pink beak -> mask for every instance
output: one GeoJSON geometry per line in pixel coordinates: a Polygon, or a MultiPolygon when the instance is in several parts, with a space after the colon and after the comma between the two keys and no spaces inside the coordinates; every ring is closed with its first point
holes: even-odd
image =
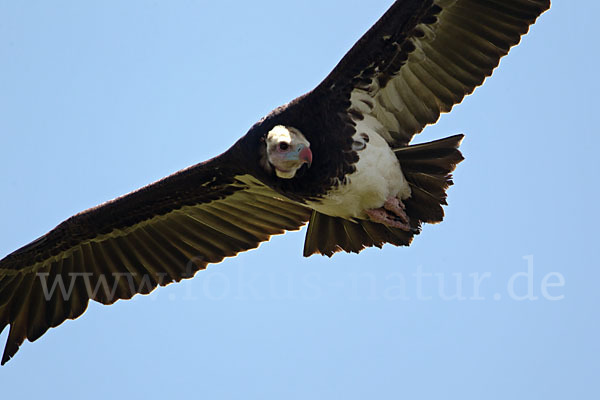
{"type": "Polygon", "coordinates": [[[308,167],[310,167],[312,163],[312,153],[309,147],[304,147],[300,152],[298,156],[300,160],[301,160],[307,163],[308,165],[308,167]]]}

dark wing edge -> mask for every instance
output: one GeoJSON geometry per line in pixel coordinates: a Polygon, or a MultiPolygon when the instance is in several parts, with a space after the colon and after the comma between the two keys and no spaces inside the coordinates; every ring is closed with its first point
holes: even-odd
{"type": "Polygon", "coordinates": [[[393,149],[411,189],[411,197],[405,200],[406,212],[410,220],[411,230],[407,231],[364,220],[351,221],[341,218],[328,216],[313,210],[306,235],[304,253],[305,258],[315,253],[330,256],[339,251],[358,253],[366,248],[374,246],[380,248],[387,242],[396,246],[409,246],[414,236],[420,233],[422,223],[440,223],[444,217],[443,205],[447,205],[447,189],[453,184],[452,173],[458,164],[464,159],[458,148],[464,136],[462,134],[426,143],[406,146],[393,149]]]}
{"type": "Polygon", "coordinates": [[[191,277],[210,263],[217,263],[240,252],[255,248],[272,235],[300,229],[310,217],[310,209],[284,198],[249,175],[238,175],[217,166],[216,162],[208,162],[180,172],[128,195],[74,216],[41,238],[0,260],[0,334],[8,324],[10,329],[1,363],[5,364],[17,351],[26,338],[33,343],[50,328],[58,326],[67,319],[75,319],[85,311],[90,299],[110,305],[120,299],[128,299],[137,294],[147,294],[157,287],[191,277]]]}
{"type": "Polygon", "coordinates": [[[443,112],[449,112],[455,104],[459,103],[488,77],[511,48],[519,43],[521,38],[540,15],[550,7],[550,0],[397,0],[380,20],[359,40],[314,92],[339,90],[348,100],[348,113],[354,117],[366,114],[374,116],[383,126],[381,133],[392,146],[407,145],[415,134],[421,132],[426,125],[436,122],[443,112]]]}

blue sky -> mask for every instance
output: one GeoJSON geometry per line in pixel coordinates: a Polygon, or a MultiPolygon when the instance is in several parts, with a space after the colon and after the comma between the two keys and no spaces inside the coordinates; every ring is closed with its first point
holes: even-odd
{"type": "MultiPolygon", "coordinates": [[[[426,227],[410,248],[369,249],[358,255],[302,258],[304,231],[279,236],[255,250],[213,266],[189,281],[107,307],[92,303],[83,317],[52,330],[34,343],[25,343],[15,358],[0,370],[3,397],[67,396],[104,399],[110,397],[299,398],[375,398],[548,399],[597,397],[599,282],[598,219],[598,134],[597,25],[593,19],[600,11],[597,1],[583,0],[573,4],[558,0],[484,85],[417,139],[427,141],[462,132],[467,135],[462,147],[466,160],[457,168],[444,223],[426,227]]],[[[96,2],[64,1],[0,2],[0,257],[40,236],[72,214],[125,193],[224,151],[266,112],[313,88],[390,5],[391,0],[282,2],[114,1],[96,2]]],[[[8,330],[0,335],[2,347],[8,330]]]]}

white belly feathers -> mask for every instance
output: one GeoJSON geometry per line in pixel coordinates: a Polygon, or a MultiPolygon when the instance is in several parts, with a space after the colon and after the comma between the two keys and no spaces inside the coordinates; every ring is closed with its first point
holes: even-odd
{"type": "Polygon", "coordinates": [[[319,202],[308,202],[309,206],[326,215],[341,217],[349,219],[369,219],[364,210],[380,208],[389,197],[395,196],[401,199],[409,198],[411,193],[410,188],[401,170],[400,164],[388,144],[377,131],[384,129],[378,120],[369,115],[365,115],[364,119],[356,122],[356,132],[353,137],[356,142],[365,142],[366,146],[358,152],[359,160],[355,165],[356,171],[347,176],[345,184],[340,184],[329,192],[319,202]],[[360,134],[367,134],[368,140],[363,139],[360,134]]]}

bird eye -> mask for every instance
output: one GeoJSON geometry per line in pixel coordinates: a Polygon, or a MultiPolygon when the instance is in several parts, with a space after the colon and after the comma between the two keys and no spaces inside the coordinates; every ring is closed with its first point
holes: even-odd
{"type": "Polygon", "coordinates": [[[285,142],[280,142],[279,145],[279,149],[283,151],[288,150],[289,146],[289,144],[285,142]]]}

